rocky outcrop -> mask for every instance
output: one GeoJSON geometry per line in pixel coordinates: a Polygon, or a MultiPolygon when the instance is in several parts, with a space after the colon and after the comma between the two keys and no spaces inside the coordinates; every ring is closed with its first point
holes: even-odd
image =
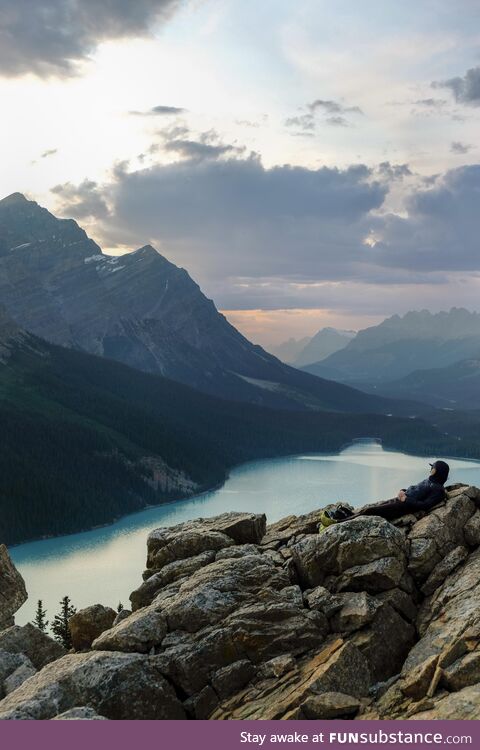
{"type": "MultiPolygon", "coordinates": [[[[148,541],[147,568],[142,585],[131,596],[133,610],[113,620],[114,611],[108,611],[108,624],[87,647],[93,631],[77,642],[77,649],[92,648],[59,658],[23,680],[29,669],[39,669],[29,652],[15,660],[11,651],[0,659],[0,679],[4,671],[0,718],[83,719],[292,719],[383,718],[480,718],[480,550],[475,537],[480,491],[474,487],[452,487],[445,502],[426,515],[409,515],[392,524],[376,516],[360,517],[318,532],[319,512],[288,518],[266,528],[264,516],[230,513],[151,532],[148,541]]],[[[96,624],[98,606],[85,610],[79,620],[96,624]]]]}
{"type": "Polygon", "coordinates": [[[73,646],[76,651],[80,651],[89,649],[94,640],[100,636],[104,631],[111,628],[117,615],[114,609],[99,604],[96,604],[76,612],[69,620],[69,627],[73,646]]]}
{"type": "Polygon", "coordinates": [[[27,594],[24,581],[22,577],[13,564],[8,553],[6,546],[2,544],[0,546],[0,632],[6,628],[14,624],[14,614],[22,605],[27,599],[27,594]]]}

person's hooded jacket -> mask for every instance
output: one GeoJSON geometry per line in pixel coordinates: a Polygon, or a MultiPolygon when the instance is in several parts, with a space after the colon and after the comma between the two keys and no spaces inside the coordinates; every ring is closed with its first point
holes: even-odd
{"type": "Polygon", "coordinates": [[[415,511],[426,510],[443,501],[446,496],[444,485],[448,477],[449,471],[449,465],[442,461],[436,461],[431,467],[436,469],[435,474],[429,477],[416,485],[412,485],[405,490],[406,496],[406,502],[409,508],[415,511]]]}

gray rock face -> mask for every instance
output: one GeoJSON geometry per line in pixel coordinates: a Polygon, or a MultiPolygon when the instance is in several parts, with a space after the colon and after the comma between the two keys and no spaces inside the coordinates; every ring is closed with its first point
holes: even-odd
{"type": "Polygon", "coordinates": [[[480,552],[464,529],[473,526],[480,494],[475,488],[453,487],[446,503],[421,518],[413,515],[396,526],[374,516],[358,518],[316,533],[316,513],[301,518],[291,517],[265,530],[265,517],[242,514],[228,514],[153,532],[149,537],[147,579],[131,596],[135,611],[117,619],[93,641],[91,652],[65,656],[30,676],[43,646],[34,627],[11,628],[0,635],[0,686],[6,696],[0,703],[0,718],[61,718],[65,712],[80,710],[105,718],[279,719],[332,718],[480,718],[477,695],[480,678],[480,552]],[[420,551],[422,544],[435,550],[431,561],[420,551]],[[447,707],[455,704],[457,716],[447,707]]]}
{"type": "Polygon", "coordinates": [[[329,578],[329,589],[333,587],[339,590],[364,590],[373,593],[394,587],[399,583],[405,568],[405,539],[401,532],[385,520],[377,517],[358,517],[346,523],[331,526],[318,535],[310,535],[293,547],[293,558],[301,582],[308,588],[323,584],[329,578]]]}
{"type": "Polygon", "coordinates": [[[13,625],[14,621],[13,615],[20,608],[27,598],[27,594],[22,576],[16,569],[11,560],[5,545],[1,544],[0,547],[0,631],[13,625]]]}
{"type": "Polygon", "coordinates": [[[36,669],[41,669],[47,664],[60,658],[66,653],[64,648],[60,644],[31,624],[23,626],[14,626],[0,633],[0,650],[4,650],[12,653],[26,655],[30,660],[36,669]]]}
{"type": "Polygon", "coordinates": [[[5,698],[0,704],[0,720],[10,719],[51,719],[81,704],[93,709],[101,716],[111,719],[185,719],[185,713],[173,690],[159,672],[153,659],[136,654],[106,653],[92,653],[68,655],[46,667],[5,698]]]}
{"type": "Polygon", "coordinates": [[[72,639],[73,646],[76,651],[80,651],[89,649],[94,640],[106,630],[111,628],[116,617],[117,613],[111,608],[96,604],[79,611],[72,616],[69,621],[69,627],[72,639]]]}

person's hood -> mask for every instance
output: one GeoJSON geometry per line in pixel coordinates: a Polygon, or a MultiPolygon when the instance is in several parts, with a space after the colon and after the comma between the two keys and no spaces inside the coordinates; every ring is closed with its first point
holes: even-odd
{"type": "Polygon", "coordinates": [[[431,481],[438,484],[445,484],[448,478],[450,468],[448,464],[443,461],[439,460],[430,465],[436,470],[434,475],[430,477],[431,481]]]}

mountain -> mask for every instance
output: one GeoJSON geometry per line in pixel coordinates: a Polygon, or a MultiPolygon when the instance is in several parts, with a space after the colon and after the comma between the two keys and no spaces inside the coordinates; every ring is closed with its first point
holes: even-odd
{"type": "Polygon", "coordinates": [[[319,379],[290,367],[247,340],[219,313],[184,269],[178,268],[149,246],[119,257],[106,256],[73,220],[59,220],[43,208],[18,193],[0,201],[0,302],[19,326],[50,342],[110,358],[147,372],[158,373],[207,393],[275,408],[326,409],[355,412],[409,413],[413,407],[381,399],[319,379]]]}
{"type": "Polygon", "coordinates": [[[327,327],[320,330],[305,346],[294,361],[295,366],[300,367],[322,361],[332,354],[346,347],[349,342],[355,337],[356,332],[339,330],[334,328],[327,327]]]}
{"type": "Polygon", "coordinates": [[[232,466],[249,460],[312,451],[336,451],[353,439],[367,434],[380,437],[387,446],[429,453],[444,446],[443,434],[421,420],[391,418],[380,415],[357,415],[312,411],[275,410],[216,398],[155,374],[141,372],[112,360],[53,345],[17,328],[3,312],[0,318],[0,352],[0,423],[2,427],[2,450],[0,454],[0,539],[10,544],[45,535],[70,533],[111,521],[125,513],[136,511],[148,505],[193,495],[223,482],[232,466]]]}
{"type": "Polygon", "coordinates": [[[462,360],[480,357],[480,314],[463,309],[453,308],[448,312],[433,314],[426,310],[408,313],[402,317],[395,315],[376,326],[360,331],[344,349],[333,354],[321,362],[305,367],[306,371],[319,376],[353,384],[376,384],[381,382],[397,380],[419,369],[429,369],[446,367],[462,360]]]}
{"type": "Polygon", "coordinates": [[[310,337],[306,337],[299,339],[291,338],[277,345],[268,346],[268,351],[283,362],[290,364],[294,362],[301,352],[310,341],[310,337]]]}
{"type": "Polygon", "coordinates": [[[437,368],[426,370],[417,370],[401,379],[381,384],[375,388],[373,392],[397,398],[412,398],[430,404],[435,407],[459,410],[480,410],[480,358],[464,360],[443,368],[437,368]]]}

